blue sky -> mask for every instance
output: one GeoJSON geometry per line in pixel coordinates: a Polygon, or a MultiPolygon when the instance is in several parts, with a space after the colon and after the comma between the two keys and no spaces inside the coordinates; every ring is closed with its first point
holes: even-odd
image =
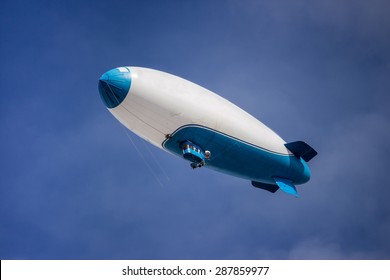
{"type": "Polygon", "coordinates": [[[388,1],[277,1],[122,1],[30,1],[4,0],[0,12],[0,95],[0,140],[0,259],[390,259],[390,186],[387,175],[390,151],[389,114],[390,66],[390,6],[388,1]],[[97,82],[102,73],[117,66],[143,66],[172,73],[204,86],[235,103],[265,123],[287,141],[304,140],[317,149],[319,155],[310,162],[312,177],[310,182],[298,188],[302,198],[296,199],[281,192],[272,194],[251,187],[250,182],[206,169],[191,171],[188,163],[159,150],[130,133],[131,139],[147,161],[143,161],[120,124],[105,108],[98,95],[97,82]]]}

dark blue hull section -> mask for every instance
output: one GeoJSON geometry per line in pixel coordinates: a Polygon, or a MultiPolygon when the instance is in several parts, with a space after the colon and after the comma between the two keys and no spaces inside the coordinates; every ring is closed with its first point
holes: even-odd
{"type": "Polygon", "coordinates": [[[269,184],[275,184],[273,177],[285,178],[290,180],[295,184],[302,184],[306,182],[310,179],[310,171],[305,161],[293,155],[289,155],[276,153],[246,142],[227,134],[199,125],[186,125],[178,129],[170,135],[162,144],[163,148],[183,158],[180,143],[186,140],[190,141],[203,149],[211,152],[211,157],[206,162],[206,167],[225,173],[253,181],[261,182],[269,184]]]}

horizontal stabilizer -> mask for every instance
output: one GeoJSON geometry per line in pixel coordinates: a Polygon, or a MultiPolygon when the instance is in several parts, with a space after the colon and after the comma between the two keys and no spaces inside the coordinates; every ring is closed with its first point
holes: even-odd
{"type": "Polygon", "coordinates": [[[310,146],[306,143],[302,141],[298,141],[294,142],[286,143],[285,145],[295,156],[300,157],[305,161],[307,162],[317,155],[317,152],[310,146]]]}
{"type": "Polygon", "coordinates": [[[275,177],[274,178],[274,179],[278,187],[283,191],[287,193],[296,196],[294,197],[299,197],[298,193],[297,192],[296,188],[292,183],[291,181],[286,179],[275,177]]]}
{"type": "Polygon", "coordinates": [[[252,185],[257,188],[258,188],[268,191],[272,193],[274,193],[280,188],[277,185],[269,184],[253,181],[252,180],[252,185]]]}

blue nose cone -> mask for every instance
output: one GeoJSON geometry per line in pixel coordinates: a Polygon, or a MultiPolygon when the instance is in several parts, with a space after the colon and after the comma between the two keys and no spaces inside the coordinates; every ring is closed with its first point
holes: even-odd
{"type": "Polygon", "coordinates": [[[114,108],[118,106],[126,97],[130,89],[131,83],[131,79],[130,70],[126,67],[120,67],[111,70],[102,75],[99,80],[98,87],[100,95],[107,108],[114,108]]]}

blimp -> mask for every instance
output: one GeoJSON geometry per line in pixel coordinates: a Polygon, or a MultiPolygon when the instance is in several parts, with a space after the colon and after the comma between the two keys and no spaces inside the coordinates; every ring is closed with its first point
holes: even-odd
{"type": "Polygon", "coordinates": [[[234,176],[249,180],[254,187],[274,193],[279,189],[298,198],[296,186],[308,182],[311,174],[307,163],[318,154],[310,145],[303,141],[286,142],[275,132],[253,116],[221,96],[203,87],[185,79],[162,71],[137,66],[115,68],[104,73],[98,81],[98,89],[102,100],[109,111],[117,120],[134,133],[157,147],[188,161],[191,168],[208,168],[234,176]]]}

